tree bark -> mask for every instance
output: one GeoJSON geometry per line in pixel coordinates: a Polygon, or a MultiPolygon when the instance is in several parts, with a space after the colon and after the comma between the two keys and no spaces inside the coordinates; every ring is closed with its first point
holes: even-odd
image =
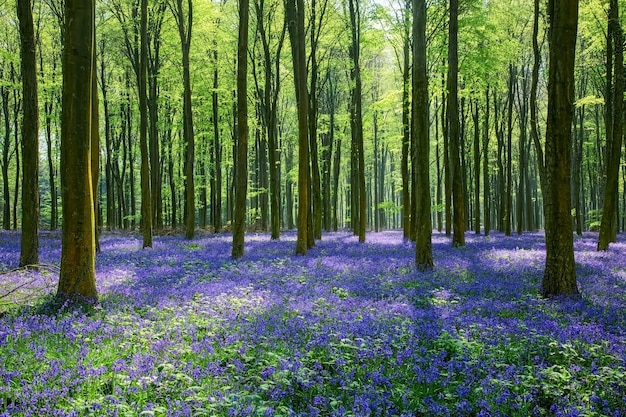
{"type": "Polygon", "coordinates": [[[449,126],[452,179],[453,221],[453,246],[457,247],[465,245],[465,212],[462,167],[461,168],[459,139],[460,134],[459,129],[458,86],[458,0],[450,0],[449,48],[448,53],[448,75],[447,79],[448,99],[447,114],[449,126]]]}
{"type": "Polygon", "coordinates": [[[480,139],[479,116],[479,111],[478,100],[474,100],[474,107],[473,117],[474,127],[473,155],[474,159],[474,231],[478,236],[481,232],[481,223],[480,200],[480,168],[481,154],[480,139]]]}
{"type": "Polygon", "coordinates": [[[160,231],[163,227],[163,205],[162,188],[163,174],[158,131],[159,119],[159,86],[158,79],[160,71],[162,65],[160,55],[162,25],[166,8],[166,2],[159,0],[151,10],[148,16],[147,41],[147,79],[148,91],[147,103],[149,118],[148,138],[149,144],[149,161],[152,221],[153,228],[160,231]]]}
{"type": "Polygon", "coordinates": [[[97,302],[97,293],[95,283],[95,237],[94,200],[91,171],[91,137],[93,76],[92,75],[95,22],[95,2],[91,0],[65,0],[65,42],[63,58],[63,92],[61,154],[61,173],[63,208],[63,221],[61,270],[56,296],[62,300],[97,302]]]}
{"type": "Polygon", "coordinates": [[[510,236],[512,228],[513,202],[512,166],[512,150],[513,112],[513,106],[517,81],[517,69],[511,64],[509,64],[509,87],[507,103],[507,125],[506,166],[506,201],[504,225],[506,236],[510,236]]]}
{"type": "Polygon", "coordinates": [[[236,178],[234,219],[233,226],[233,234],[232,257],[236,259],[244,256],[244,239],[246,224],[246,206],[248,171],[248,133],[247,78],[248,27],[249,15],[249,0],[239,0],[239,29],[237,63],[237,125],[238,123],[236,178]]]}
{"type": "Polygon", "coordinates": [[[404,239],[410,239],[411,225],[411,205],[409,167],[410,131],[410,114],[411,110],[410,106],[409,87],[411,73],[410,70],[410,53],[411,43],[409,29],[411,2],[413,0],[407,0],[404,11],[404,22],[403,57],[402,78],[403,82],[402,99],[402,148],[401,170],[402,182],[402,215],[403,235],[404,239]]]}
{"type": "Polygon", "coordinates": [[[170,0],[175,1],[175,5],[170,3],[170,7],[172,11],[177,24],[181,44],[182,56],[183,83],[184,87],[183,98],[183,131],[185,147],[184,157],[185,197],[185,214],[184,218],[185,230],[185,237],[188,239],[193,239],[195,234],[195,197],[194,174],[195,150],[191,89],[190,64],[190,51],[193,17],[193,0],[187,0],[187,10],[186,17],[183,5],[183,0],[170,0]]]}
{"type": "Polygon", "coordinates": [[[31,4],[30,0],[17,0],[17,13],[19,21],[20,45],[23,102],[22,137],[23,176],[22,197],[22,231],[21,240],[20,267],[39,264],[38,226],[39,220],[39,189],[38,185],[39,175],[39,118],[37,82],[36,47],[31,4]]]}
{"type": "Polygon", "coordinates": [[[309,191],[309,179],[308,104],[307,79],[305,53],[304,8],[304,0],[285,0],[285,11],[290,37],[294,70],[294,78],[298,108],[298,141],[299,145],[298,170],[298,209],[296,254],[306,255],[309,240],[308,231],[310,198],[309,191]]]}
{"type": "MultiPolygon", "coordinates": [[[[147,26],[148,15],[147,4],[147,0],[141,0],[140,23],[140,67],[138,81],[140,124],[140,143],[141,165],[140,177],[141,185],[141,224],[143,240],[142,244],[143,248],[152,247],[152,210],[151,183],[148,142],[148,108],[147,85],[148,49],[147,26]]],[[[153,165],[154,170],[159,168],[153,165]]]]}
{"type": "Polygon", "coordinates": [[[616,220],[617,190],[619,178],[619,168],[621,156],[621,148],[623,129],[623,99],[624,87],[623,62],[623,35],[619,20],[618,0],[611,0],[609,14],[609,36],[613,39],[614,61],[614,79],[612,95],[612,109],[613,113],[610,119],[612,123],[612,137],[607,136],[608,140],[607,149],[606,178],[602,208],[602,215],[597,250],[601,251],[608,250],[609,244],[613,239],[613,230],[616,220]]]}
{"type": "Polygon", "coordinates": [[[483,228],[485,236],[489,236],[491,228],[490,186],[489,169],[489,141],[490,137],[489,130],[490,106],[489,99],[489,86],[486,87],[485,94],[485,110],[483,132],[483,188],[484,226],[483,228]]]}
{"type": "Polygon", "coordinates": [[[578,0],[550,0],[549,6],[550,26],[550,55],[548,78],[548,109],[546,139],[546,187],[544,195],[544,209],[546,220],[546,263],[541,288],[542,295],[546,297],[578,294],[574,257],[571,211],[571,132],[574,104],[574,68],[578,13],[578,0]]]}
{"type": "Polygon", "coordinates": [[[427,69],[426,38],[426,0],[413,0],[413,80],[412,133],[414,137],[413,141],[416,145],[416,157],[417,165],[413,167],[416,174],[413,178],[416,182],[416,225],[417,229],[416,240],[416,264],[419,270],[432,269],[434,265],[432,251],[432,229],[430,183],[430,163],[429,110],[428,111],[429,101],[427,69]]]}
{"type": "MultiPolygon", "coordinates": [[[[353,158],[355,158],[355,172],[356,178],[353,184],[356,185],[357,192],[356,199],[358,214],[357,220],[358,224],[353,224],[356,233],[358,234],[360,242],[365,242],[366,238],[366,217],[367,213],[365,179],[365,172],[363,134],[362,103],[362,83],[360,65],[360,42],[361,18],[359,2],[356,0],[349,0],[350,25],[352,37],[350,49],[350,55],[352,60],[351,77],[353,82],[351,116],[353,130],[353,140],[355,141],[353,158]]],[[[354,218],[354,212],[351,218],[354,218]]]]}
{"type": "Polygon", "coordinates": [[[11,129],[9,103],[10,97],[8,85],[3,82],[0,86],[0,95],[2,98],[2,109],[4,121],[4,133],[5,133],[2,152],[2,167],[3,189],[4,202],[3,207],[3,227],[5,230],[9,230],[11,226],[11,204],[9,182],[9,165],[10,159],[11,129]]]}
{"type": "Polygon", "coordinates": [[[218,95],[219,79],[217,42],[213,44],[214,50],[213,56],[214,60],[213,80],[212,107],[214,135],[214,141],[212,149],[213,171],[211,189],[211,202],[213,227],[215,233],[220,233],[222,226],[222,170],[221,155],[222,151],[221,138],[219,123],[219,99],[218,95]]]}
{"type": "Polygon", "coordinates": [[[533,54],[534,58],[531,79],[531,85],[529,105],[530,105],[530,128],[531,138],[535,149],[541,189],[545,189],[544,181],[545,179],[545,165],[543,149],[540,142],[538,125],[537,106],[537,93],[539,76],[539,72],[541,65],[541,55],[538,42],[539,20],[539,0],[534,0],[533,29],[532,41],[533,47],[533,54]]]}

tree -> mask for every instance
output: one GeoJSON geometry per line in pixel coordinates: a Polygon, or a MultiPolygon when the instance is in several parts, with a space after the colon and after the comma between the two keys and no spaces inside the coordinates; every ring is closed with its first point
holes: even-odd
{"type": "Polygon", "coordinates": [[[463,174],[460,159],[460,153],[461,151],[459,143],[460,138],[459,125],[458,90],[458,0],[450,0],[450,12],[448,58],[448,69],[447,86],[448,94],[447,115],[449,127],[450,156],[452,175],[453,220],[453,246],[465,246],[465,212],[463,182],[463,174]]]}
{"type": "Polygon", "coordinates": [[[550,0],[548,7],[550,22],[549,41],[550,45],[548,81],[548,111],[546,133],[545,166],[544,210],[546,221],[546,263],[541,288],[542,295],[546,297],[561,295],[578,295],[574,257],[571,212],[571,191],[570,184],[571,170],[572,124],[574,104],[574,68],[578,15],[578,0],[550,0]]]}
{"type": "Polygon", "coordinates": [[[426,46],[426,0],[413,0],[413,84],[412,133],[415,146],[417,164],[413,167],[414,173],[413,178],[416,183],[416,226],[417,230],[416,243],[416,264],[420,270],[433,268],[432,241],[431,199],[430,192],[430,167],[429,163],[430,149],[429,127],[427,61],[426,46]]]}
{"type": "Polygon", "coordinates": [[[248,125],[247,120],[248,116],[247,101],[247,63],[248,41],[249,0],[239,0],[239,30],[237,60],[237,112],[238,134],[236,147],[237,151],[235,198],[235,203],[233,231],[232,257],[236,259],[242,257],[244,253],[244,238],[246,223],[245,219],[248,175],[248,160],[247,156],[248,148],[248,125]]]}
{"type": "Polygon", "coordinates": [[[162,186],[162,164],[159,146],[159,139],[158,128],[159,124],[158,111],[160,86],[158,80],[162,64],[160,52],[161,48],[161,34],[166,7],[166,2],[162,0],[157,0],[148,14],[147,21],[147,75],[148,93],[147,103],[149,118],[149,125],[150,185],[151,196],[152,226],[158,230],[163,229],[163,202],[161,184],[162,186]]]}
{"type": "Polygon", "coordinates": [[[352,61],[352,66],[350,73],[352,83],[351,96],[351,123],[352,145],[352,182],[353,208],[351,212],[351,223],[354,231],[359,237],[359,242],[364,242],[366,238],[366,215],[367,211],[366,202],[365,173],[363,128],[362,105],[362,84],[360,60],[361,36],[361,22],[360,3],[356,0],[348,0],[350,18],[351,40],[349,51],[352,61]]]}
{"type": "MultiPolygon", "coordinates": [[[[147,82],[148,48],[147,29],[148,12],[147,7],[147,0],[141,0],[140,15],[140,67],[138,80],[140,123],[140,143],[141,165],[140,177],[141,185],[141,224],[143,239],[143,248],[152,247],[152,209],[150,167],[149,163],[148,144],[148,115],[147,82]]],[[[153,169],[159,169],[155,165],[153,169]]]]}
{"type": "Polygon", "coordinates": [[[611,0],[609,12],[609,31],[608,36],[612,42],[614,57],[614,79],[612,91],[607,91],[607,95],[612,95],[612,107],[606,110],[614,112],[608,120],[612,125],[612,129],[607,129],[612,137],[607,136],[607,152],[606,175],[600,230],[597,247],[598,251],[608,250],[609,244],[613,239],[613,232],[616,220],[616,204],[618,196],[616,192],[618,186],[623,128],[623,96],[624,92],[623,55],[623,34],[619,21],[618,0],[611,0]]]}
{"type": "Polygon", "coordinates": [[[22,226],[20,267],[39,264],[38,243],[39,199],[39,189],[38,185],[39,177],[39,128],[36,53],[36,47],[31,4],[30,0],[17,0],[17,13],[19,20],[23,100],[22,139],[23,171],[22,202],[22,226]]]}
{"type": "Polygon", "coordinates": [[[271,233],[271,239],[279,239],[280,235],[280,157],[278,147],[278,108],[277,104],[280,91],[280,56],[286,33],[286,25],[283,18],[283,24],[278,34],[274,34],[272,28],[276,15],[276,7],[278,3],[270,4],[266,12],[265,7],[265,0],[256,0],[254,4],[257,20],[257,29],[262,44],[263,88],[257,87],[259,97],[262,119],[268,144],[270,185],[271,233]],[[273,38],[277,38],[274,45],[270,44],[273,38]]]}
{"type": "Polygon", "coordinates": [[[309,240],[308,231],[310,196],[309,189],[310,185],[309,180],[310,176],[309,171],[308,114],[308,101],[307,78],[305,52],[304,7],[304,0],[285,0],[285,17],[289,31],[294,71],[294,79],[296,95],[298,106],[298,194],[299,200],[298,209],[297,232],[296,254],[306,255],[309,240]]]}
{"type": "Polygon", "coordinates": [[[92,77],[95,36],[95,0],[65,0],[65,37],[63,57],[63,86],[61,142],[61,178],[63,213],[61,268],[56,297],[63,300],[96,302],[98,298],[95,283],[95,238],[94,199],[91,172],[91,138],[93,75],[92,77]]]}
{"type": "Polygon", "coordinates": [[[191,88],[190,61],[190,53],[193,17],[193,4],[192,0],[187,0],[186,17],[183,5],[183,0],[169,0],[169,6],[173,14],[177,24],[180,38],[182,54],[183,84],[184,84],[183,101],[183,132],[185,147],[184,165],[185,187],[185,235],[187,239],[193,239],[195,232],[195,198],[194,175],[195,148],[191,88]]]}

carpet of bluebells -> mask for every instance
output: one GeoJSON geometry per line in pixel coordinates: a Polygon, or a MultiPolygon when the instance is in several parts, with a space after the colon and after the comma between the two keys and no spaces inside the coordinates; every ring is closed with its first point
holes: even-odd
{"type": "MultiPolygon", "coordinates": [[[[91,308],[54,310],[51,294],[24,305],[6,305],[0,320],[0,416],[626,416],[626,248],[626,234],[605,253],[595,252],[596,235],[588,234],[575,240],[580,299],[543,300],[538,294],[543,268],[545,247],[542,233],[508,237],[495,233],[488,237],[468,233],[466,248],[452,249],[450,238],[436,233],[433,238],[436,269],[422,273],[414,267],[414,245],[403,240],[401,232],[370,233],[363,245],[349,233],[328,234],[304,257],[294,255],[295,235],[288,233],[271,242],[268,235],[246,235],[246,256],[234,262],[230,257],[231,236],[206,234],[189,241],[177,236],[155,237],[154,249],[142,250],[140,237],[108,233],[101,237],[102,252],[97,255],[97,281],[101,304],[91,308]]],[[[34,272],[10,272],[19,262],[19,233],[0,232],[0,297],[21,282],[37,282],[37,276],[54,274],[49,268],[34,272]]],[[[41,233],[41,263],[59,266],[60,234],[41,233]]]]}

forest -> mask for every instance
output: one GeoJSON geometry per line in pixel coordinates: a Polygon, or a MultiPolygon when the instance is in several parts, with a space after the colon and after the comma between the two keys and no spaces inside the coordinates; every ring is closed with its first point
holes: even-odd
{"type": "Polygon", "coordinates": [[[624,129],[623,1],[611,0],[0,0],[1,191],[0,234],[0,416],[626,416],[626,175],[624,129]]]}

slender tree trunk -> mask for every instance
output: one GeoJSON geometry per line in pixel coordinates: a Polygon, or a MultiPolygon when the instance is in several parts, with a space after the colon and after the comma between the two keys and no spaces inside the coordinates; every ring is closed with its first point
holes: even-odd
{"type": "Polygon", "coordinates": [[[102,99],[104,111],[105,129],[105,171],[106,193],[106,217],[107,229],[115,228],[116,221],[115,198],[115,190],[113,180],[113,165],[112,133],[110,107],[108,95],[108,80],[106,74],[106,61],[104,58],[104,53],[106,44],[103,39],[101,43],[100,72],[100,82],[102,94],[102,99]]]}
{"type": "Polygon", "coordinates": [[[333,211],[333,229],[335,232],[338,231],[339,223],[338,215],[339,205],[339,179],[340,173],[341,155],[342,141],[340,136],[338,136],[336,142],[334,158],[333,165],[333,201],[332,205],[333,211]]]}
{"type": "Polygon", "coordinates": [[[474,230],[476,234],[480,234],[481,219],[480,206],[480,164],[481,156],[479,118],[479,109],[478,102],[477,99],[474,103],[474,115],[473,113],[474,131],[473,153],[474,161],[474,230]]]}
{"type": "Polygon", "coordinates": [[[233,228],[233,234],[232,257],[236,259],[244,256],[244,239],[246,224],[246,203],[248,172],[248,133],[247,78],[248,27],[249,15],[249,0],[239,0],[239,28],[237,64],[237,122],[238,126],[237,147],[236,183],[235,194],[235,206],[233,228]]]}
{"type": "Polygon", "coordinates": [[[91,170],[91,138],[93,75],[93,55],[95,28],[95,2],[91,0],[65,0],[65,42],[63,58],[63,89],[61,155],[61,175],[63,206],[63,225],[61,269],[57,292],[57,297],[74,301],[83,300],[96,303],[98,297],[95,284],[95,237],[94,200],[91,170]]]}
{"type": "Polygon", "coordinates": [[[172,130],[171,126],[172,124],[172,118],[171,111],[169,108],[166,112],[167,125],[169,126],[166,132],[166,140],[168,152],[168,169],[169,185],[171,197],[171,225],[172,229],[176,229],[177,225],[178,209],[178,202],[174,171],[174,158],[172,130]]]}
{"type": "Polygon", "coordinates": [[[413,0],[413,37],[414,41],[413,56],[413,89],[412,132],[417,153],[417,165],[413,167],[416,173],[413,177],[417,183],[416,214],[417,227],[416,246],[416,264],[419,270],[432,269],[434,265],[432,251],[432,229],[430,183],[430,163],[429,112],[428,108],[429,104],[427,69],[426,38],[426,0],[413,0]]]}
{"type": "Polygon", "coordinates": [[[489,86],[486,87],[485,94],[485,110],[483,132],[483,195],[484,217],[484,232],[485,236],[489,236],[491,228],[490,186],[489,169],[489,141],[490,137],[489,130],[490,106],[489,99],[489,86]]]}
{"type": "Polygon", "coordinates": [[[497,151],[497,189],[496,202],[497,226],[499,231],[504,232],[505,228],[506,203],[505,174],[503,155],[505,149],[504,136],[504,131],[503,122],[500,117],[500,111],[501,101],[497,98],[497,94],[494,90],[494,100],[495,124],[498,150],[497,151]]]}
{"type": "Polygon", "coordinates": [[[285,12],[290,36],[294,71],[294,78],[298,108],[299,155],[298,162],[298,229],[296,249],[296,254],[306,255],[309,240],[308,231],[310,203],[309,192],[309,160],[308,149],[309,145],[308,136],[308,101],[306,63],[304,46],[305,42],[304,19],[304,0],[285,0],[285,12]]]}
{"type": "Polygon", "coordinates": [[[366,200],[365,177],[362,108],[362,83],[360,65],[360,44],[361,18],[359,2],[355,0],[349,0],[350,24],[352,36],[352,40],[350,48],[350,54],[352,61],[351,77],[354,83],[353,94],[353,105],[352,112],[353,124],[355,131],[354,138],[356,143],[355,146],[356,169],[357,178],[355,182],[358,190],[358,224],[355,230],[358,230],[359,242],[365,242],[366,236],[366,215],[367,209],[366,200]]]}
{"type": "Polygon", "coordinates": [[[528,224],[531,216],[530,211],[526,210],[526,198],[529,193],[527,189],[528,179],[528,161],[529,157],[527,151],[528,108],[528,83],[526,75],[527,71],[526,67],[522,67],[522,72],[520,81],[521,85],[518,89],[518,99],[519,127],[518,150],[519,155],[518,170],[518,189],[516,201],[517,209],[517,218],[516,231],[518,235],[522,234],[524,229],[529,230],[528,224]]]}
{"type": "MultiPolygon", "coordinates": [[[[20,148],[21,150],[19,128],[19,117],[22,101],[18,94],[17,89],[13,88],[13,127],[15,150],[15,173],[13,208],[12,216],[13,218],[13,229],[17,230],[18,226],[18,208],[20,193],[21,163],[20,148]]],[[[13,63],[11,63],[11,79],[14,84],[18,84],[17,75],[13,63]]]]}
{"type": "Polygon", "coordinates": [[[506,168],[506,201],[504,225],[505,227],[505,235],[510,237],[512,226],[513,204],[512,164],[512,150],[513,112],[513,105],[517,81],[517,69],[511,64],[509,64],[509,87],[507,103],[507,138],[506,153],[507,157],[506,168]]]}
{"type": "Polygon", "coordinates": [[[19,21],[20,43],[20,54],[21,60],[23,104],[24,113],[22,123],[23,184],[22,191],[22,231],[21,240],[20,267],[39,264],[38,226],[39,218],[39,128],[36,53],[36,47],[31,4],[30,0],[17,0],[17,13],[19,21]]]}
{"type": "Polygon", "coordinates": [[[404,239],[410,239],[411,229],[411,201],[410,190],[409,163],[410,131],[410,99],[409,94],[410,78],[411,74],[410,69],[410,54],[411,42],[409,30],[411,4],[411,0],[407,0],[404,11],[404,19],[403,60],[403,89],[402,98],[403,102],[402,109],[402,156],[401,165],[402,187],[402,215],[403,233],[404,239]]]}
{"type": "MultiPolygon", "coordinates": [[[[288,174],[285,178],[285,189],[286,211],[287,228],[291,230],[295,227],[294,216],[294,206],[293,187],[293,183],[288,174]]],[[[286,171],[289,172],[293,169],[293,149],[290,145],[285,153],[285,159],[286,171]]]]}
{"type": "Polygon", "coordinates": [[[193,122],[191,82],[190,71],[190,52],[193,17],[193,0],[187,0],[186,17],[183,5],[183,0],[175,0],[176,4],[169,4],[177,24],[181,44],[182,56],[182,65],[184,92],[183,93],[183,131],[185,148],[184,165],[185,187],[185,214],[184,218],[185,230],[185,237],[188,239],[193,239],[195,234],[195,193],[194,178],[195,146],[193,122]]]}
{"type": "Polygon", "coordinates": [[[9,181],[9,174],[8,174],[10,158],[11,130],[10,117],[9,102],[10,98],[9,89],[4,83],[0,87],[0,94],[2,98],[2,108],[4,120],[4,133],[5,133],[2,152],[2,167],[3,189],[4,202],[3,207],[3,228],[8,231],[11,227],[11,205],[9,181]]]}
{"type": "Polygon", "coordinates": [[[453,222],[453,246],[457,247],[465,245],[465,215],[464,196],[462,172],[460,157],[460,144],[458,96],[458,0],[450,0],[449,48],[448,51],[448,75],[447,79],[448,93],[448,99],[447,114],[449,126],[450,142],[450,153],[452,173],[453,222]]]}
{"type": "MultiPolygon", "coordinates": [[[[442,116],[443,146],[444,182],[445,210],[445,235],[450,236],[452,232],[452,176],[450,162],[450,146],[449,123],[447,114],[448,110],[446,91],[445,85],[442,85],[442,116]]],[[[445,77],[442,76],[442,84],[445,83],[445,77]]]]}
{"type": "Polygon", "coordinates": [[[158,77],[162,65],[160,57],[161,33],[167,3],[160,1],[151,10],[151,15],[148,20],[147,39],[148,48],[147,53],[147,79],[148,91],[147,104],[149,116],[149,128],[148,133],[150,164],[150,183],[152,218],[152,225],[154,229],[159,230],[163,229],[163,201],[162,190],[163,174],[159,138],[159,86],[158,77]]]}
{"type": "Polygon", "coordinates": [[[91,172],[94,218],[94,233],[95,249],[97,253],[101,250],[99,241],[102,216],[100,216],[99,184],[100,166],[99,106],[99,101],[97,85],[97,70],[95,38],[95,33],[94,36],[92,73],[91,110],[91,143],[90,147],[91,157],[91,172]]]}
{"type": "Polygon", "coordinates": [[[529,103],[530,109],[530,129],[531,137],[535,150],[541,190],[546,190],[545,185],[545,165],[543,149],[539,136],[537,109],[537,93],[539,76],[539,72],[541,65],[541,55],[538,42],[539,20],[540,11],[539,6],[539,0],[534,0],[533,29],[532,41],[534,58],[531,77],[531,86],[529,103]]]}
{"type": "Polygon", "coordinates": [[[578,110],[578,116],[580,128],[575,131],[577,132],[573,154],[573,204],[575,212],[574,215],[576,235],[582,236],[582,210],[581,201],[583,197],[581,196],[582,178],[582,168],[583,164],[582,157],[582,152],[584,137],[585,106],[583,104],[578,110]]]}
{"type": "Polygon", "coordinates": [[[439,132],[439,113],[436,109],[435,114],[435,120],[436,154],[436,173],[437,177],[436,182],[436,186],[437,224],[437,228],[438,232],[441,232],[443,227],[443,212],[442,207],[443,201],[442,186],[441,163],[439,132]]]}
{"type": "Polygon", "coordinates": [[[541,294],[546,297],[578,294],[575,269],[571,215],[571,191],[570,187],[571,169],[571,132],[574,103],[574,68],[578,13],[578,0],[549,0],[550,30],[550,57],[548,79],[548,109],[546,139],[546,188],[544,198],[544,208],[546,219],[546,265],[541,287],[541,294]]]}
{"type": "MultiPolygon", "coordinates": [[[[152,247],[152,223],[153,219],[152,214],[151,180],[149,160],[148,137],[148,108],[147,85],[148,44],[147,33],[147,0],[141,0],[140,47],[140,68],[138,80],[140,123],[140,143],[141,165],[140,177],[141,185],[141,224],[143,240],[142,244],[143,248],[152,247]]],[[[154,165],[152,169],[158,169],[154,165]]]]}
{"type": "Polygon", "coordinates": [[[613,229],[616,223],[617,190],[619,178],[619,168],[621,157],[621,150],[623,126],[623,106],[624,78],[623,71],[617,69],[623,69],[623,33],[619,21],[618,0],[611,0],[609,14],[609,36],[612,37],[614,52],[614,67],[615,65],[613,90],[612,107],[613,113],[611,120],[613,124],[611,129],[612,137],[607,136],[608,140],[607,148],[606,179],[602,209],[602,216],[597,247],[598,251],[608,250],[609,244],[613,240],[613,229]]]}
{"type": "Polygon", "coordinates": [[[308,118],[311,167],[313,224],[313,237],[320,240],[322,236],[322,205],[321,180],[318,157],[318,131],[317,131],[319,107],[318,93],[318,73],[319,71],[317,58],[318,38],[321,24],[322,14],[319,23],[317,19],[317,0],[311,0],[311,17],[309,23],[309,29],[311,51],[307,62],[310,75],[309,102],[309,113],[308,118]]]}
{"type": "Polygon", "coordinates": [[[214,141],[212,149],[213,153],[213,176],[212,174],[213,183],[211,188],[212,198],[212,214],[213,225],[215,233],[220,233],[222,226],[222,156],[221,133],[219,125],[219,99],[218,94],[219,80],[217,43],[214,43],[214,60],[213,83],[212,104],[214,135],[214,141]]]}
{"type": "MultiPolygon", "coordinates": [[[[373,139],[374,145],[373,182],[373,187],[374,189],[373,194],[374,216],[374,229],[377,234],[380,226],[379,222],[378,209],[379,204],[378,193],[378,184],[379,170],[378,163],[379,159],[378,128],[378,114],[377,110],[374,110],[373,115],[373,139]]],[[[378,97],[376,96],[373,98],[374,102],[378,101],[378,97]]],[[[376,86],[374,89],[376,90],[376,86]]]]}

